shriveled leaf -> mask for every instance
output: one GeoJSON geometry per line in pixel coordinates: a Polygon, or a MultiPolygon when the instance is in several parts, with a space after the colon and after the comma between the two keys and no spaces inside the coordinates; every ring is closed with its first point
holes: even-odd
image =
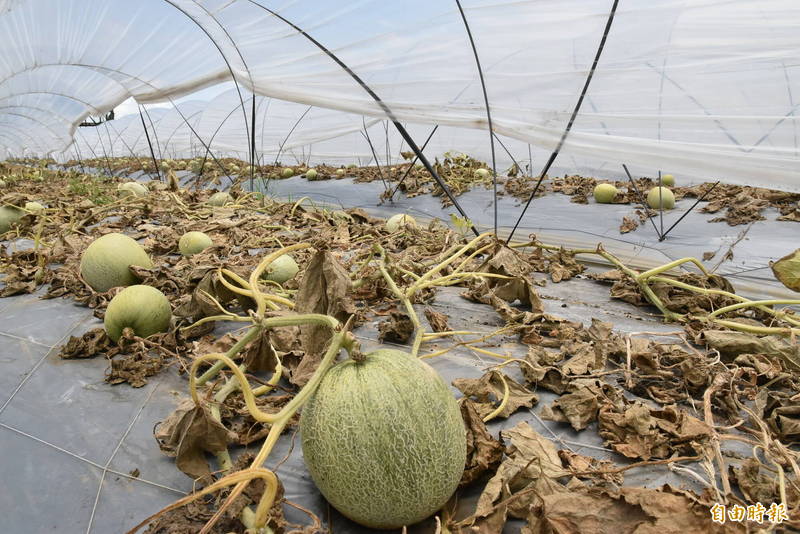
{"type": "Polygon", "coordinates": [[[165,366],[165,360],[159,354],[153,355],[145,351],[138,351],[128,354],[124,354],[113,357],[110,361],[110,366],[106,373],[106,381],[111,384],[116,384],[127,383],[136,388],[142,387],[147,384],[147,378],[156,375],[165,366]]]}
{"type": "Polygon", "coordinates": [[[468,399],[464,399],[460,404],[462,417],[464,420],[467,431],[467,458],[464,472],[460,483],[462,487],[470,484],[488,473],[493,473],[503,459],[504,446],[489,433],[474,403],[468,399]]]}
{"type": "Polygon", "coordinates": [[[623,234],[628,233],[637,229],[639,225],[638,221],[632,217],[624,216],[621,224],[619,228],[620,233],[623,234]]]}
{"type": "Polygon", "coordinates": [[[391,310],[390,315],[387,319],[381,322],[378,326],[379,333],[378,338],[380,342],[387,342],[399,344],[404,344],[408,343],[414,333],[414,326],[411,320],[406,313],[396,310],[391,310]]]}
{"type": "MultiPolygon", "coordinates": [[[[491,371],[484,374],[478,379],[455,379],[452,384],[463,393],[465,397],[472,397],[476,399],[475,408],[482,418],[493,412],[504,397],[504,387],[502,382],[495,371],[491,371]]],[[[508,400],[503,410],[499,413],[498,417],[506,418],[521,408],[530,408],[538,402],[538,397],[523,386],[506,375],[502,375],[509,389],[508,400]]]]}
{"type": "Polygon", "coordinates": [[[574,476],[580,479],[594,479],[600,483],[604,482],[618,485],[622,485],[624,481],[623,474],[618,472],[614,472],[614,465],[611,461],[605,460],[599,460],[592,457],[579,454],[569,450],[559,450],[558,452],[565,469],[569,469],[574,476]]]}
{"type": "Polygon", "coordinates": [[[549,406],[544,407],[541,414],[542,419],[560,422],[568,422],[576,430],[583,430],[592,422],[596,420],[599,409],[599,402],[596,394],[585,388],[583,388],[573,393],[568,393],[558,398],[549,406]]]}
{"type": "Polygon", "coordinates": [[[508,515],[520,518],[526,517],[530,508],[540,502],[543,495],[568,491],[557,479],[570,474],[563,467],[555,445],[532,429],[528,423],[522,421],[513,428],[501,433],[504,439],[510,441],[506,459],[502,462],[495,475],[488,482],[479,498],[473,517],[478,528],[477,532],[494,533],[501,532],[508,515]]]}
{"type": "MultiPolygon", "coordinates": [[[[352,296],[352,283],[347,271],[330,251],[320,250],[314,254],[306,269],[297,294],[295,311],[299,313],[314,313],[330,315],[344,322],[356,311],[352,296]]],[[[328,327],[317,325],[305,325],[300,328],[300,341],[305,354],[301,362],[291,372],[289,381],[299,386],[305,385],[320,363],[322,354],[327,346],[332,335],[328,327]]]]}
{"type": "Polygon", "coordinates": [[[665,486],[659,489],[624,487],[617,491],[594,487],[580,487],[569,493],[554,493],[543,496],[542,505],[531,509],[527,526],[522,530],[522,534],[577,533],[590,532],[600,534],[715,534],[745,532],[745,525],[731,521],[721,524],[712,522],[708,504],[702,503],[696,495],[665,486]]]}
{"type": "Polygon", "coordinates": [[[794,343],[782,337],[773,335],[760,337],[748,333],[735,331],[705,330],[702,334],[702,340],[710,347],[719,351],[722,356],[732,359],[741,354],[761,354],[780,359],[788,369],[800,371],[800,344],[794,343]]]}
{"type": "Polygon", "coordinates": [[[530,277],[531,266],[520,253],[511,249],[498,244],[493,252],[478,271],[510,277],[508,279],[492,278],[487,278],[471,284],[470,290],[463,294],[466,298],[498,307],[498,303],[493,302],[494,297],[510,304],[518,300],[523,304],[529,305],[534,312],[542,312],[544,308],[540,298],[535,289],[535,284],[530,277]]]}
{"type": "Polygon", "coordinates": [[[211,472],[204,453],[215,453],[226,449],[227,445],[237,439],[235,434],[230,431],[212,417],[210,411],[204,406],[198,406],[190,399],[184,399],[171,415],[158,426],[155,432],[155,437],[162,451],[176,458],[176,466],[182,471],[193,478],[202,478],[211,472]]]}
{"type": "Polygon", "coordinates": [[[446,314],[438,312],[430,308],[426,308],[424,313],[430,325],[433,332],[446,332],[450,330],[448,323],[448,317],[446,314]]]}
{"type": "Polygon", "coordinates": [[[593,371],[604,369],[606,361],[604,355],[601,351],[596,350],[593,344],[584,342],[568,343],[562,350],[568,358],[561,367],[562,372],[568,375],[582,375],[587,374],[593,371]]]}
{"type": "Polygon", "coordinates": [[[696,455],[701,453],[705,448],[711,435],[711,430],[705,423],[674,406],[668,406],[661,410],[651,409],[638,401],[622,407],[607,403],[601,406],[598,417],[599,421],[599,432],[605,443],[621,454],[629,458],[639,458],[645,460],[653,458],[666,458],[675,453],[682,455],[696,455]]]}
{"type": "Polygon", "coordinates": [[[64,359],[83,358],[90,358],[102,353],[116,345],[108,336],[104,328],[95,328],[85,333],[79,337],[71,336],[67,343],[60,349],[59,356],[64,359]]]}

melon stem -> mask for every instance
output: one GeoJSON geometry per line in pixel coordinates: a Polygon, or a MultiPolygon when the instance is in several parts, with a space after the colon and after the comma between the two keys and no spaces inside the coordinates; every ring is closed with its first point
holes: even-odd
{"type": "MultiPolygon", "coordinates": [[[[251,465],[251,469],[257,469],[264,463],[287,424],[297,411],[314,392],[332,364],[342,347],[353,347],[354,337],[348,332],[342,331],[335,334],[320,364],[308,382],[286,406],[276,414],[268,435],[261,449],[251,465]]],[[[229,506],[242,492],[250,480],[244,480],[236,485],[226,500],[215,514],[206,524],[199,534],[207,534],[229,506]]],[[[275,497],[274,493],[268,503],[264,498],[259,504],[259,508],[256,514],[256,527],[262,527],[268,520],[267,512],[271,509],[275,497]],[[263,515],[258,513],[263,509],[263,515]]],[[[244,382],[242,390],[246,400],[249,386],[244,382]]],[[[253,417],[258,420],[250,405],[250,402],[246,402],[248,409],[253,417]]],[[[334,318],[329,318],[334,322],[334,318]]]]}
{"type": "MultiPolygon", "coordinates": [[[[229,358],[233,358],[239,352],[260,333],[261,327],[260,325],[256,325],[245,333],[245,335],[238,341],[225,353],[229,358]]],[[[224,362],[217,362],[213,365],[195,381],[195,386],[202,386],[211,379],[215,377],[224,366],[224,362]]],[[[193,370],[195,367],[193,364],[193,370]]]]}
{"type": "MultiPolygon", "coordinates": [[[[682,258],[640,273],[627,267],[617,258],[603,249],[600,243],[595,249],[576,249],[569,251],[573,254],[594,254],[603,257],[636,282],[648,301],[660,310],[666,321],[683,322],[690,320],[710,321],[724,327],[743,332],[764,335],[780,335],[792,338],[800,334],[800,328],[793,328],[800,325],[800,321],[784,311],[770,308],[771,304],[796,304],[800,301],[785,300],[754,301],[727,291],[699,287],[659,275],[686,263],[693,263],[706,276],[712,276],[700,261],[693,257],[682,258]],[[704,316],[695,316],[689,317],[669,310],[650,287],[648,282],[659,282],[668,284],[700,294],[725,296],[738,301],[739,303],[716,310],[704,316]],[[791,327],[758,326],[748,325],[735,321],[718,319],[717,316],[728,311],[733,311],[746,307],[752,307],[769,314],[791,325],[791,327]]],[[[511,245],[516,248],[533,246],[546,250],[563,250],[561,246],[545,244],[534,240],[527,243],[511,245]]],[[[800,362],[791,362],[797,366],[800,362]]]]}

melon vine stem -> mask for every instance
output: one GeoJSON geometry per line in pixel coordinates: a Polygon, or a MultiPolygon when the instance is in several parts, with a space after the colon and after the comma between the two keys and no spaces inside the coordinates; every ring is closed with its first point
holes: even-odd
{"type": "Polygon", "coordinates": [[[460,248],[452,247],[446,253],[445,259],[436,264],[421,276],[410,276],[415,280],[404,290],[400,289],[388,270],[388,260],[385,250],[381,245],[376,243],[373,247],[373,251],[378,255],[378,267],[391,292],[401,301],[414,328],[414,338],[411,353],[414,357],[418,357],[420,348],[426,334],[413,307],[412,299],[419,291],[431,287],[457,284],[472,278],[498,278],[505,279],[509,277],[492,273],[474,272],[458,272],[466,263],[480,251],[486,249],[484,245],[466,259],[453,273],[437,277],[438,274],[465,254],[477,246],[480,241],[493,235],[490,231],[479,235],[460,248]]]}
{"type": "MultiPolygon", "coordinates": [[[[710,322],[733,330],[760,335],[779,335],[792,337],[800,335],[800,328],[768,326],[756,326],[718,318],[719,315],[742,308],[753,307],[772,315],[793,326],[800,326],[800,321],[784,311],[771,308],[774,304],[789,305],[800,305],[800,300],[785,299],[754,301],[727,291],[716,289],[709,289],[695,286],[664,276],[659,275],[687,263],[691,263],[698,267],[705,276],[712,276],[698,259],[690,257],[679,259],[641,273],[627,267],[617,258],[603,249],[602,244],[598,244],[596,249],[579,249],[567,250],[573,254],[594,254],[603,257],[635,282],[648,301],[660,311],[665,320],[683,323],[692,320],[710,322]],[[700,316],[688,316],[670,311],[649,285],[650,281],[668,284],[700,294],[709,295],[722,295],[740,302],[700,316]]],[[[560,246],[545,244],[535,240],[526,243],[514,244],[513,248],[532,246],[547,250],[563,250],[560,246]]],[[[789,362],[796,366],[800,368],[800,362],[789,362]]]]}

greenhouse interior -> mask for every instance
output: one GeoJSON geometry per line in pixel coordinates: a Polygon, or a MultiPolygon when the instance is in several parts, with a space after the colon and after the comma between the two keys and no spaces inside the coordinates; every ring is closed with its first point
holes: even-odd
{"type": "Polygon", "coordinates": [[[793,0],[353,0],[0,0],[0,251],[0,515],[2,532],[80,534],[366,534],[376,532],[448,534],[800,533],[800,3],[793,0]]]}

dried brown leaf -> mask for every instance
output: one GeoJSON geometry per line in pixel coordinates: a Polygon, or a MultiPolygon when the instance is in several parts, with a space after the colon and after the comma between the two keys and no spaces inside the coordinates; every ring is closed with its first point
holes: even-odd
{"type": "Polygon", "coordinates": [[[155,432],[155,437],[162,451],[171,456],[176,457],[176,466],[182,471],[192,478],[202,478],[211,472],[207,461],[204,453],[215,453],[226,449],[228,444],[234,442],[237,438],[236,434],[230,431],[212,417],[210,411],[203,405],[198,406],[190,399],[184,399],[170,416],[159,424],[155,432]]]}
{"type": "MultiPolygon", "coordinates": [[[[504,386],[498,375],[498,371],[489,371],[477,379],[458,378],[453,381],[453,385],[463,393],[465,397],[474,397],[477,401],[474,406],[482,418],[493,412],[504,397],[504,386]]],[[[503,410],[499,413],[498,417],[506,418],[521,408],[530,408],[538,402],[538,397],[533,393],[511,378],[503,374],[504,378],[509,390],[508,400],[503,410]]]]}
{"type": "Polygon", "coordinates": [[[468,485],[489,473],[493,473],[503,459],[504,446],[489,433],[474,403],[468,399],[464,399],[461,403],[461,412],[467,431],[467,458],[464,472],[460,483],[462,487],[468,485]]]}

